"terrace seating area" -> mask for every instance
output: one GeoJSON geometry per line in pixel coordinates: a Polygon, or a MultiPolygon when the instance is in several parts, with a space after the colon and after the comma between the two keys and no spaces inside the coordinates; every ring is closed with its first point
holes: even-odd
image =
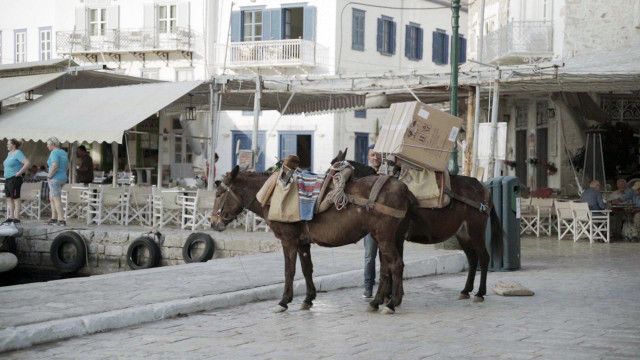
{"type": "Polygon", "coordinates": [[[537,237],[544,236],[550,236],[556,232],[559,241],[567,237],[572,238],[574,242],[584,238],[588,239],[590,243],[597,241],[610,242],[611,235],[610,222],[610,210],[590,211],[587,203],[579,201],[532,197],[521,199],[521,217],[520,228],[521,234],[529,233],[537,237]]]}

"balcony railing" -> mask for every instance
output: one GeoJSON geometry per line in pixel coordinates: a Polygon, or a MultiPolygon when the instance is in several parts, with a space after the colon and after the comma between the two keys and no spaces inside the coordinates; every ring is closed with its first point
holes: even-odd
{"type": "Polygon", "coordinates": [[[118,53],[129,52],[143,52],[159,51],[163,52],[176,51],[181,51],[188,52],[192,51],[194,40],[194,34],[189,28],[176,28],[173,32],[167,33],[160,33],[157,28],[141,28],[137,29],[117,29],[107,30],[105,35],[93,35],[86,31],[79,32],[67,31],[58,31],[56,34],[56,48],[59,54],[80,54],[106,52],[118,53]]]}
{"type": "Polygon", "coordinates": [[[483,60],[487,62],[514,63],[520,63],[525,62],[529,59],[542,59],[551,57],[553,54],[553,27],[551,22],[545,21],[521,21],[517,22],[512,22],[497,30],[486,35],[485,40],[483,56],[483,60]]]}
{"type": "Polygon", "coordinates": [[[233,68],[279,67],[312,66],[316,66],[316,46],[315,42],[301,39],[289,39],[285,40],[275,40],[243,42],[237,42],[229,44],[228,67],[233,68]]]}

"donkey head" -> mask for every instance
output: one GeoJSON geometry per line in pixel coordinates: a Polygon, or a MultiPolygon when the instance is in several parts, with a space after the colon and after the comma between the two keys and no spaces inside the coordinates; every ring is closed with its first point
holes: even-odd
{"type": "Polygon", "coordinates": [[[213,229],[217,231],[224,231],[227,225],[235,219],[243,210],[245,205],[241,196],[242,190],[237,188],[237,184],[235,184],[239,173],[239,166],[235,166],[233,170],[225,175],[222,181],[216,181],[216,196],[210,221],[213,229]]]}

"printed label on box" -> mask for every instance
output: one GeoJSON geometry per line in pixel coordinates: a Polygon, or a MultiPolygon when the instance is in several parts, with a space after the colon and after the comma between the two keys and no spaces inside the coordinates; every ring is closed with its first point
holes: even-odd
{"type": "Polygon", "coordinates": [[[424,119],[426,119],[428,118],[430,113],[426,110],[424,109],[420,109],[418,113],[418,116],[424,119]]]}
{"type": "Polygon", "coordinates": [[[454,142],[456,141],[458,135],[459,129],[458,127],[452,127],[451,131],[448,138],[449,141],[454,142]]]}

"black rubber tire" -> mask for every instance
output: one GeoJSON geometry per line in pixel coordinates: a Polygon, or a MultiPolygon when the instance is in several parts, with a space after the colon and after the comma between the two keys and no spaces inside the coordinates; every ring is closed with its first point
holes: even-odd
{"type": "Polygon", "coordinates": [[[17,246],[15,237],[9,236],[11,237],[0,237],[0,252],[7,252],[11,253],[15,255],[17,251],[17,246]]]}
{"type": "Polygon", "coordinates": [[[73,231],[66,231],[57,235],[52,242],[50,249],[50,256],[52,262],[57,269],[64,273],[75,273],[86,264],[87,249],[84,240],[81,235],[73,231]],[[65,244],[69,244],[75,247],[77,256],[69,262],[65,262],[61,256],[60,252],[65,244]]]}
{"type": "Polygon", "coordinates": [[[153,238],[146,236],[142,236],[133,241],[129,246],[127,252],[127,263],[130,269],[135,270],[157,267],[160,263],[161,257],[161,251],[159,245],[155,242],[153,238]],[[134,261],[134,257],[136,253],[140,248],[145,248],[149,251],[150,261],[145,264],[138,264],[134,261]]]}
{"type": "Polygon", "coordinates": [[[211,236],[205,233],[191,233],[188,237],[183,246],[182,251],[183,258],[186,263],[205,262],[213,258],[215,250],[215,245],[214,241],[211,236]],[[200,242],[204,244],[204,248],[203,253],[196,257],[191,257],[191,249],[193,245],[200,242]]]}

